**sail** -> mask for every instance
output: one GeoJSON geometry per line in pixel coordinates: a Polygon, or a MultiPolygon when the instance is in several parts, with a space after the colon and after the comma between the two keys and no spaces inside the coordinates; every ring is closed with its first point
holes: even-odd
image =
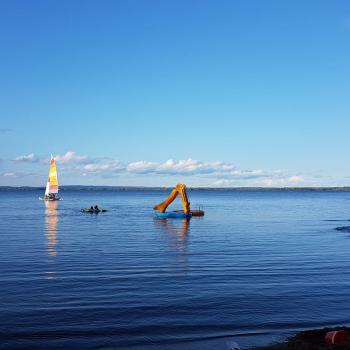
{"type": "Polygon", "coordinates": [[[51,154],[51,157],[49,173],[48,179],[45,192],[45,195],[51,194],[57,194],[58,192],[58,184],[57,171],[54,158],[53,158],[51,154]]]}

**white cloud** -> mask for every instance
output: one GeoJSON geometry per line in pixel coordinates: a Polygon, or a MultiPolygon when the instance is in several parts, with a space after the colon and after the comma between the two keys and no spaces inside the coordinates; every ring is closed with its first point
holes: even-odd
{"type": "Polygon", "coordinates": [[[183,174],[196,172],[199,173],[206,169],[208,170],[212,167],[207,163],[201,162],[190,158],[186,160],[180,160],[176,161],[172,159],[170,159],[165,162],[158,165],[157,170],[158,172],[171,173],[183,173],[183,174]]]}
{"type": "Polygon", "coordinates": [[[186,176],[193,181],[196,175],[196,181],[207,179],[211,186],[224,187],[240,186],[277,187],[294,186],[304,183],[304,178],[299,175],[292,175],[286,172],[280,170],[268,171],[260,169],[245,170],[239,169],[232,163],[226,163],[218,161],[210,162],[206,162],[190,159],[184,160],[176,160],[170,159],[162,163],[150,162],[145,160],[129,163],[126,167],[125,171],[129,173],[146,175],[156,174],[166,176],[186,176]]]}
{"type": "Polygon", "coordinates": [[[221,172],[228,173],[234,171],[235,167],[233,164],[229,164],[217,161],[213,162],[204,162],[196,160],[190,158],[186,160],[176,160],[170,159],[162,163],[160,163],[145,161],[144,160],[130,163],[127,166],[127,171],[131,172],[140,173],[153,173],[162,174],[173,175],[184,174],[182,175],[191,174],[204,174],[223,173],[221,172]]]}
{"type": "Polygon", "coordinates": [[[83,166],[83,171],[85,174],[90,173],[100,174],[103,173],[112,173],[119,172],[125,170],[125,168],[119,161],[113,160],[105,163],[89,163],[83,166]]]}
{"type": "Polygon", "coordinates": [[[220,179],[215,181],[211,184],[211,185],[215,187],[224,187],[237,186],[237,182],[236,180],[220,179]]]}
{"type": "Polygon", "coordinates": [[[184,173],[195,172],[199,172],[205,167],[204,163],[194,160],[191,159],[175,161],[172,159],[170,159],[165,162],[161,164],[158,165],[157,170],[158,172],[173,173],[184,173]]]}
{"type": "Polygon", "coordinates": [[[146,161],[138,161],[136,162],[132,162],[127,165],[126,168],[127,171],[132,172],[140,173],[149,172],[155,171],[157,167],[157,163],[150,162],[146,161]]]}
{"type": "Polygon", "coordinates": [[[242,186],[265,187],[281,187],[296,186],[304,183],[305,181],[303,177],[299,175],[295,175],[291,176],[287,173],[279,170],[270,172],[266,171],[258,170],[246,170],[242,171],[236,170],[230,178],[229,176],[217,180],[212,183],[213,186],[223,187],[242,186]]]}
{"type": "Polygon", "coordinates": [[[27,162],[34,163],[39,161],[39,158],[37,157],[32,153],[31,154],[18,156],[15,159],[15,161],[22,162],[27,162]]]}
{"type": "Polygon", "coordinates": [[[289,182],[294,183],[296,184],[301,183],[305,181],[303,177],[299,175],[295,175],[288,178],[288,180],[289,182]]]}
{"type": "Polygon", "coordinates": [[[63,164],[67,163],[71,163],[75,162],[76,163],[80,162],[85,161],[87,160],[87,156],[80,156],[76,154],[77,153],[73,151],[69,151],[62,155],[58,155],[54,156],[56,162],[63,164]]]}
{"type": "Polygon", "coordinates": [[[304,183],[305,181],[303,177],[299,175],[290,176],[286,175],[284,176],[286,177],[274,178],[268,178],[261,180],[259,180],[256,184],[256,186],[261,187],[290,187],[297,186],[304,183]]]}
{"type": "MultiPolygon", "coordinates": [[[[125,180],[127,185],[131,181],[138,181],[148,183],[160,184],[166,181],[170,183],[178,181],[183,181],[193,186],[200,185],[220,187],[246,186],[261,187],[273,187],[304,186],[314,183],[312,176],[305,180],[303,176],[289,173],[290,172],[280,170],[246,169],[239,169],[235,164],[221,161],[201,161],[190,158],[181,160],[169,159],[163,162],[157,162],[145,160],[141,160],[127,163],[123,163],[116,159],[104,157],[98,157],[94,158],[83,155],[79,155],[73,151],[69,151],[62,155],[56,155],[55,158],[58,164],[60,174],[64,174],[67,178],[72,177],[76,177],[81,180],[83,177],[103,180],[109,177],[111,178],[117,176],[125,180]]],[[[32,153],[16,157],[15,160],[19,162],[39,162],[43,158],[39,158],[32,153]]],[[[7,175],[2,174],[3,177],[17,177],[17,172],[12,172],[14,169],[9,169],[7,175]]]]}
{"type": "Polygon", "coordinates": [[[154,162],[145,160],[141,160],[124,164],[117,160],[105,158],[97,158],[93,159],[85,156],[78,156],[75,152],[71,151],[62,156],[56,157],[57,162],[70,163],[70,171],[76,173],[80,173],[83,177],[90,176],[111,177],[117,174],[131,175],[135,176],[140,175],[144,176],[151,175],[160,175],[159,179],[166,176],[176,177],[181,176],[185,176],[192,180],[196,175],[198,181],[201,176],[202,180],[206,179],[214,186],[221,186],[225,187],[234,186],[262,186],[266,187],[279,186],[294,186],[303,182],[304,180],[301,176],[289,174],[280,170],[270,171],[259,169],[246,170],[238,169],[234,164],[217,161],[207,162],[191,159],[179,160],[169,159],[163,162],[154,162]]]}
{"type": "Polygon", "coordinates": [[[5,177],[16,177],[16,174],[12,172],[6,172],[8,173],[3,173],[2,176],[5,177]]]}

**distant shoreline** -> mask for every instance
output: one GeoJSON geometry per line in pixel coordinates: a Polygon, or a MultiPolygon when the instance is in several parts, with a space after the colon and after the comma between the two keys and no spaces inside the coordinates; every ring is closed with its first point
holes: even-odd
{"type": "MultiPolygon", "coordinates": [[[[350,187],[345,186],[343,187],[188,187],[189,190],[194,191],[210,191],[233,192],[350,192],[350,187]]],[[[173,187],[168,187],[124,186],[101,186],[79,185],[67,185],[59,187],[61,191],[68,191],[72,190],[79,191],[94,191],[98,190],[103,191],[168,191],[173,189],[173,187]]],[[[0,186],[0,191],[28,191],[45,190],[44,186],[37,187],[35,186],[0,186]]]]}

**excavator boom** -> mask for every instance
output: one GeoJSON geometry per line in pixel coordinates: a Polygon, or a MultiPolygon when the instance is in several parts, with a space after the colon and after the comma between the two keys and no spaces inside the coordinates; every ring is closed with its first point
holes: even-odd
{"type": "Polygon", "coordinates": [[[174,201],[178,194],[180,194],[184,211],[185,215],[186,214],[190,213],[190,203],[187,196],[186,185],[184,184],[177,184],[168,197],[162,202],[157,205],[152,209],[157,210],[161,213],[164,213],[169,205],[174,201]]]}

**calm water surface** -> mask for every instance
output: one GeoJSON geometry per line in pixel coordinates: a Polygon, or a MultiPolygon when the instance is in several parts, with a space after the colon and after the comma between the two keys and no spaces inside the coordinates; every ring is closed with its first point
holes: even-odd
{"type": "Polygon", "coordinates": [[[63,201],[52,203],[38,202],[40,191],[0,191],[0,349],[150,349],[193,350],[226,349],[226,341],[235,340],[244,348],[257,344],[265,344],[279,340],[299,329],[350,324],[350,233],[335,231],[335,227],[350,224],[350,193],[300,192],[227,192],[193,191],[189,195],[193,207],[203,206],[206,212],[205,218],[192,218],[189,222],[175,219],[158,220],[153,217],[152,206],[165,198],[168,192],[156,191],[70,191],[62,192],[63,201]],[[96,204],[109,209],[107,213],[96,215],[80,213],[79,209],[96,204]]]}

